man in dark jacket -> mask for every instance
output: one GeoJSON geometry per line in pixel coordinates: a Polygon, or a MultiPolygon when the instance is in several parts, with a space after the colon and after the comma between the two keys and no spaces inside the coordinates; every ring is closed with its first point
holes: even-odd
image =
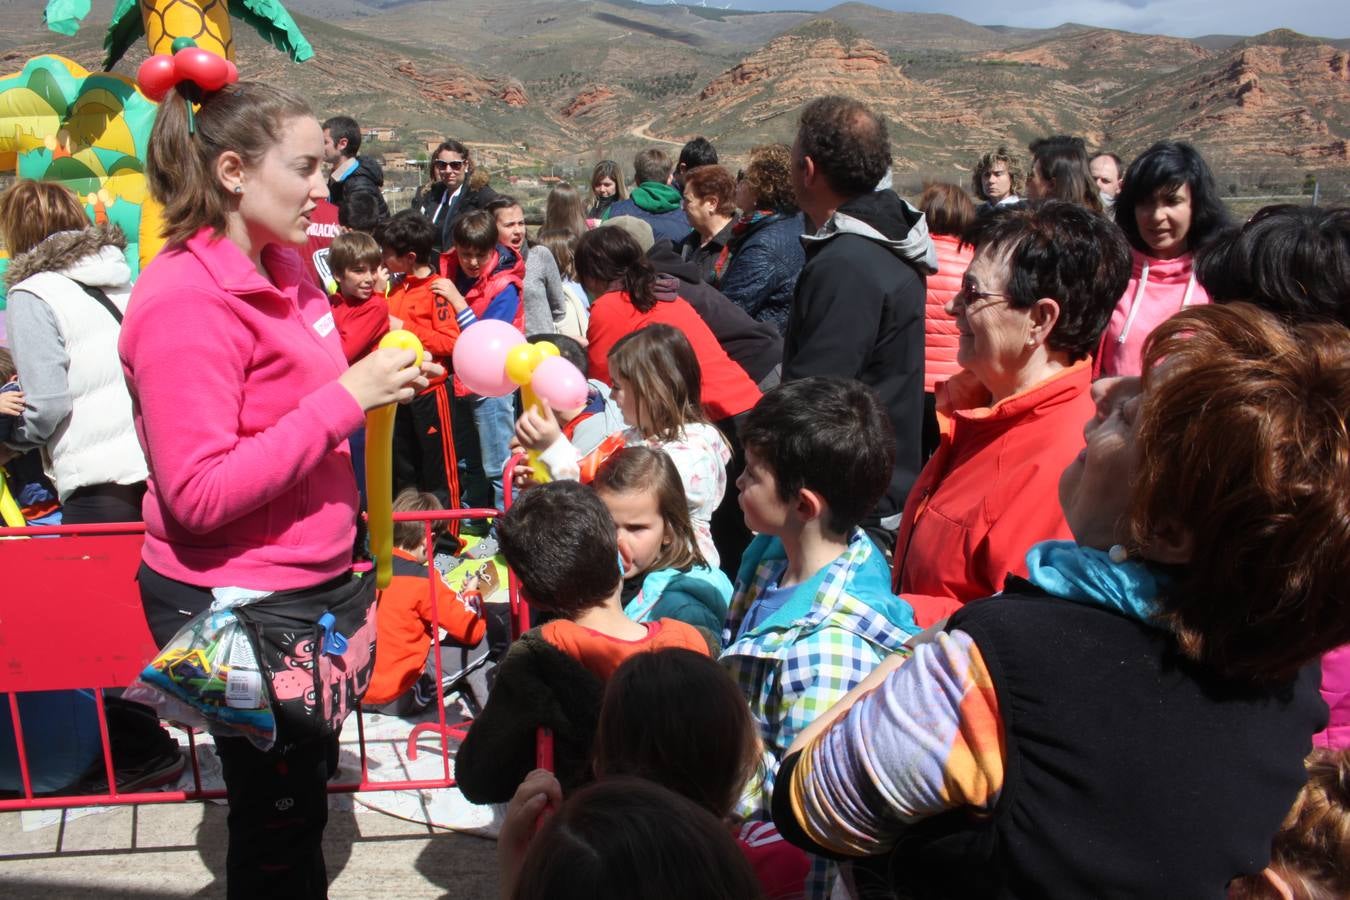
{"type": "Polygon", "coordinates": [[[803,110],[792,154],[792,181],[801,208],[814,232],[803,236],[807,259],[797,282],[785,334],[783,381],[814,375],[835,375],[859,380],[877,392],[896,431],[897,451],[890,486],[873,514],[863,524],[889,553],[908,492],[919,472],[923,402],[925,276],[936,271],[936,254],[922,214],[889,190],[873,191],[892,166],[886,123],[861,102],[832,95],[810,102],[803,110]]]}
{"type": "Polygon", "coordinates": [[[451,229],[454,221],[467,212],[485,208],[497,195],[493,189],[485,184],[475,188],[473,176],[474,168],[469,148],[457,140],[449,139],[442,142],[432,154],[430,162],[432,183],[413,198],[412,207],[436,226],[436,238],[434,249],[437,254],[448,252],[452,248],[451,229]]]}
{"type": "Polygon", "coordinates": [[[382,193],[384,180],[381,165],[371,158],[358,156],[361,140],[361,132],[357,121],[347,116],[334,116],[323,123],[325,161],[330,167],[329,186],[329,202],[341,208],[345,196],[363,192],[370,193],[377,197],[380,215],[387,218],[388,210],[382,193]]]}
{"type": "Polygon", "coordinates": [[[677,243],[689,234],[691,227],[683,209],[681,192],[669,184],[673,168],[672,159],[660,148],[650,148],[637,153],[634,162],[634,187],[630,192],[629,199],[615,202],[610,209],[610,217],[635,216],[650,224],[656,241],[669,240],[677,243]]]}

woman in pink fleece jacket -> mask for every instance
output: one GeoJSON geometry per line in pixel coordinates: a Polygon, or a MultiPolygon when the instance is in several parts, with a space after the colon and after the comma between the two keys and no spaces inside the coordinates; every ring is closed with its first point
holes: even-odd
{"type": "Polygon", "coordinates": [[[1166,141],[1154,144],[1131,163],[1114,207],[1114,217],[1133,247],[1133,274],[1111,317],[1096,356],[1094,376],[1139,375],[1143,344],[1154,328],[1184,307],[1210,302],[1205,290],[1197,281],[1193,269],[1194,251],[1205,244],[1229,223],[1208,165],[1194,148],[1184,142],[1166,141]]]}
{"type": "MultiPolygon", "coordinates": [[[[374,579],[354,580],[350,568],[358,496],[346,440],[371,408],[410,398],[427,381],[408,350],[378,350],[348,369],[326,296],[311,281],[295,248],[304,244],[311,213],[328,191],[321,171],[325,135],[304,101],[282,89],[241,82],[206,96],[191,128],[184,94],[176,90],[160,106],[147,153],[147,175],[152,194],[164,207],[166,246],[145,270],[134,289],[118,346],[134,402],[135,428],[151,468],[144,508],[147,530],[139,579],[148,623],[161,646],[226,587],[263,595],[251,609],[299,611],[312,622],[327,608],[354,609],[369,624],[374,579]]],[[[280,730],[275,748],[263,753],[243,738],[217,738],[229,802],[228,896],[325,897],[327,886],[321,843],[327,812],[325,785],[337,760],[337,739],[289,729],[278,712],[280,730]]]]}

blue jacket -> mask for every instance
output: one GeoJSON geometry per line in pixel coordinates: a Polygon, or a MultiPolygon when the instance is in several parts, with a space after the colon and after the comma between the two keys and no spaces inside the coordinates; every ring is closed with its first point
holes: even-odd
{"type": "Polygon", "coordinates": [[[740,234],[734,233],[729,243],[730,260],[718,286],[724,294],[756,320],[772,324],[781,333],[785,332],[795,287],[806,258],[800,239],[805,230],[805,222],[800,214],[774,213],[751,224],[740,234]]]}
{"type": "Polygon", "coordinates": [[[676,243],[682,240],[689,234],[691,227],[683,210],[678,208],[663,212],[649,212],[641,208],[631,198],[613,203],[610,207],[606,220],[622,216],[634,216],[651,224],[655,243],[666,239],[676,243]]]}
{"type": "Polygon", "coordinates": [[[731,582],[721,570],[704,567],[693,567],[687,573],[671,568],[650,572],[643,579],[641,591],[625,608],[625,613],[635,621],[642,622],[671,618],[708,631],[717,636],[721,635],[733,589],[731,582]]]}

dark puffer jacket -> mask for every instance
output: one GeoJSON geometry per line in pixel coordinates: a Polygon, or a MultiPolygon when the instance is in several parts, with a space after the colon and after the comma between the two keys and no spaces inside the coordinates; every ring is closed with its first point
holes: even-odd
{"type": "Polygon", "coordinates": [[[357,156],[357,167],[341,180],[330,178],[328,182],[330,202],[341,208],[344,197],[360,193],[372,193],[377,199],[381,217],[388,215],[388,209],[382,193],[384,182],[383,171],[379,163],[370,157],[357,156]]]}
{"type": "Polygon", "coordinates": [[[446,190],[446,184],[436,181],[414,196],[411,207],[432,222],[436,228],[436,237],[433,247],[436,253],[447,253],[452,249],[451,230],[454,221],[465,213],[484,208],[499,195],[488,185],[473,189],[465,183],[454,198],[447,211],[440,210],[446,190]]]}
{"type": "Polygon", "coordinates": [[[772,324],[781,334],[785,332],[795,286],[806,259],[800,239],[805,230],[805,222],[800,214],[774,213],[749,225],[740,234],[734,231],[729,243],[730,260],[718,286],[724,295],[758,321],[772,324]]]}
{"type": "Polygon", "coordinates": [[[681,259],[669,241],[659,241],[646,254],[657,272],[674,279],[674,283],[661,285],[666,290],[672,290],[687,301],[703,320],[726,352],[763,391],[778,383],[775,372],[779,369],[782,357],[782,338],[771,324],[757,321],[715,288],[699,279],[699,269],[695,263],[681,259]]]}

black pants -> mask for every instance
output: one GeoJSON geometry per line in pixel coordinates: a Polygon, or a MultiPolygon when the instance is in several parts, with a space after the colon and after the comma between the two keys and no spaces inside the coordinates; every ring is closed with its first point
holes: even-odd
{"type": "Polygon", "coordinates": [[[739,490],[736,483],[745,466],[743,449],[738,436],[738,426],[744,414],[717,422],[717,426],[727,440],[732,452],[727,467],[727,485],[721,502],[711,517],[710,525],[711,535],[720,557],[720,569],[734,582],[737,576],[742,556],[753,536],[744,521],[744,515],[738,503],[739,490]]]}
{"type": "MultiPolygon", "coordinates": [[[[332,738],[297,742],[263,752],[243,738],[217,738],[216,743],[228,796],[227,896],[232,900],[252,900],[259,897],[286,897],[290,900],[327,897],[327,880],[321,840],[328,816],[327,782],[336,771],[339,738],[332,738]]],[[[147,621],[154,639],[162,648],[190,618],[211,605],[210,591],[169,579],[142,565],[137,575],[147,621]]]]}
{"type": "Polygon", "coordinates": [[[62,523],[70,525],[128,522],[143,521],[142,500],[146,490],[146,482],[138,482],[130,485],[110,484],[91,485],[79,488],[72,492],[62,504],[62,523]]]}
{"type": "Polygon", "coordinates": [[[398,406],[395,419],[393,443],[393,473],[395,494],[408,487],[434,494],[446,509],[459,506],[460,490],[457,468],[456,435],[452,425],[450,384],[446,382],[418,395],[409,403],[398,406]]]}

